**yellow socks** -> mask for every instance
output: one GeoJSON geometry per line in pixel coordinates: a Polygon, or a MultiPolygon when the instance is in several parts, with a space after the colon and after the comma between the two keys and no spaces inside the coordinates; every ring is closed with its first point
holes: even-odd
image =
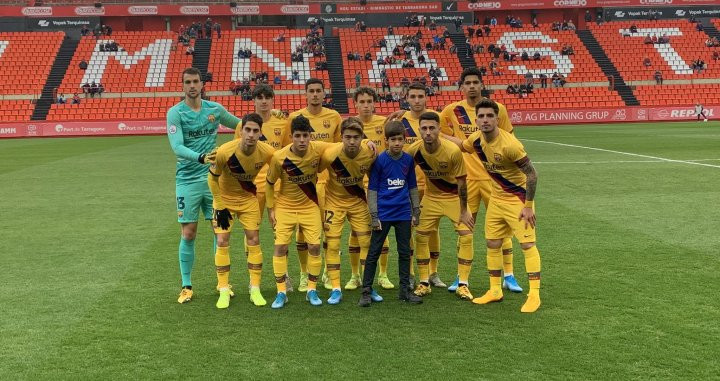
{"type": "Polygon", "coordinates": [[[325,254],[327,270],[327,274],[331,281],[333,289],[340,289],[340,256],[339,252],[340,244],[340,237],[326,237],[327,248],[326,249],[325,254]]]}
{"type": "Polygon", "coordinates": [[[360,247],[358,241],[358,237],[352,234],[351,235],[348,244],[348,250],[350,258],[351,272],[353,275],[360,274],[360,247]]]}
{"type": "Polygon", "coordinates": [[[528,249],[523,249],[523,253],[525,258],[525,262],[526,270],[528,277],[530,288],[529,295],[535,294],[537,295],[539,294],[541,274],[541,264],[540,255],[536,245],[528,249]]]}
{"type": "Polygon", "coordinates": [[[308,281],[308,291],[316,289],[317,282],[322,266],[322,259],[319,253],[314,255],[309,253],[307,259],[308,281]]]}
{"type": "Polygon", "coordinates": [[[513,246],[511,238],[505,238],[502,243],[503,265],[503,272],[505,276],[513,275],[513,246]]]}
{"type": "Polygon", "coordinates": [[[487,266],[490,278],[490,289],[501,289],[501,281],[502,257],[502,249],[500,248],[495,249],[487,248],[487,266]]]}
{"type": "Polygon", "coordinates": [[[416,240],[416,249],[417,261],[419,273],[419,278],[420,282],[429,283],[429,269],[430,255],[428,243],[429,243],[429,236],[427,235],[417,233],[415,238],[416,240]]]}
{"type": "Polygon", "coordinates": [[[224,247],[218,246],[216,249],[215,258],[215,262],[218,281],[218,289],[229,288],[229,278],[230,264],[229,247],[224,247]]]}
{"type": "Polygon", "coordinates": [[[273,269],[277,290],[279,292],[286,293],[286,285],[287,263],[287,256],[283,255],[284,256],[273,256],[273,269]]]}
{"type": "Polygon", "coordinates": [[[467,285],[468,281],[474,254],[473,251],[473,237],[472,233],[467,235],[462,235],[458,237],[459,244],[458,259],[458,267],[459,283],[467,285]]]}
{"type": "Polygon", "coordinates": [[[260,287],[262,268],[263,256],[259,245],[254,246],[246,246],[248,254],[247,259],[248,271],[249,269],[250,285],[252,287],[260,287]]]}
{"type": "Polygon", "coordinates": [[[382,246],[381,253],[378,263],[379,263],[379,274],[383,275],[387,275],[388,263],[389,243],[390,242],[386,239],[382,246]]]}
{"type": "Polygon", "coordinates": [[[302,273],[308,273],[307,267],[308,255],[308,246],[306,242],[304,242],[304,234],[299,231],[296,234],[296,245],[301,272],[302,273]]]}
{"type": "Polygon", "coordinates": [[[438,264],[440,253],[440,247],[439,240],[440,242],[439,233],[439,229],[429,235],[429,254],[430,258],[429,269],[430,274],[437,273],[438,264]]]}
{"type": "Polygon", "coordinates": [[[370,242],[370,234],[363,235],[359,235],[356,237],[358,241],[360,251],[359,254],[360,272],[357,274],[360,274],[362,279],[362,273],[364,270],[366,260],[368,255],[370,242]]]}

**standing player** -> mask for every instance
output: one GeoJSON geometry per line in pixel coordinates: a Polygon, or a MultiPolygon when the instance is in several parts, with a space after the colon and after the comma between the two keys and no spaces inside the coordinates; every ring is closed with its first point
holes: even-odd
{"type": "Polygon", "coordinates": [[[695,113],[697,117],[697,119],[699,122],[701,115],[704,120],[705,123],[706,121],[707,123],[708,119],[703,106],[700,102],[696,102],[695,107],[695,113]]]}
{"type": "MultiPolygon", "coordinates": [[[[340,125],[343,119],[337,111],[323,107],[322,104],[325,97],[324,82],[316,78],[309,78],[305,84],[307,107],[291,113],[286,123],[287,127],[284,132],[283,146],[292,143],[290,127],[293,120],[301,115],[309,120],[311,128],[309,132],[311,140],[325,142],[340,142],[340,125]]],[[[301,228],[296,235],[296,245],[301,269],[300,282],[298,290],[302,292],[307,291],[308,277],[307,263],[308,257],[308,246],[304,237],[305,233],[301,228]]],[[[318,175],[317,188],[317,196],[320,209],[324,207],[324,191],[327,175],[322,173],[318,175]]],[[[328,289],[332,288],[328,278],[323,274],[324,286],[328,289]]]]}
{"type": "Polygon", "coordinates": [[[267,303],[260,292],[260,284],[263,258],[259,242],[259,228],[262,215],[257,196],[255,181],[258,174],[267,164],[275,151],[269,144],[261,142],[263,120],[259,114],[252,113],[245,116],[242,121],[241,138],[224,144],[218,150],[215,163],[211,166],[208,177],[209,187],[213,195],[214,218],[213,224],[217,238],[217,245],[215,260],[220,296],[216,304],[217,308],[228,308],[230,299],[229,278],[230,266],[229,243],[233,219],[238,219],[242,225],[246,239],[247,263],[250,275],[250,299],[257,306],[263,306],[267,303]]]}
{"type": "Polygon", "coordinates": [[[182,289],[177,302],[182,303],[190,301],[192,297],[191,273],[195,255],[195,241],[198,217],[201,209],[206,220],[212,219],[212,195],[207,184],[208,164],[214,161],[217,130],[220,124],[234,129],[241,121],[227,111],[218,103],[202,100],[200,96],[203,85],[199,70],[195,68],[186,68],[182,74],[184,100],[167,111],[167,133],[171,147],[177,157],[176,170],[176,197],[178,221],[181,225],[181,236],[179,248],[179,259],[182,282],[182,289]]]}
{"type": "Polygon", "coordinates": [[[431,291],[429,280],[430,249],[428,243],[429,237],[438,231],[441,217],[445,216],[451,219],[459,236],[460,248],[458,255],[458,273],[460,277],[460,284],[455,293],[463,299],[473,299],[467,286],[473,255],[473,234],[474,220],[467,207],[467,197],[466,174],[463,156],[457,145],[445,139],[440,138],[440,119],[437,113],[427,113],[420,115],[420,131],[423,141],[417,141],[406,150],[412,156],[417,166],[424,172],[426,179],[426,190],[421,202],[421,211],[420,220],[416,230],[416,244],[417,260],[420,276],[420,283],[414,293],[419,296],[429,295],[431,291]]]}
{"type": "Polygon", "coordinates": [[[525,259],[525,264],[530,286],[528,297],[520,311],[529,313],[535,312],[541,304],[539,292],[541,264],[539,252],[536,245],[534,202],[537,183],[537,174],[521,143],[510,133],[498,128],[498,120],[499,108],[496,103],[488,99],[483,99],[476,106],[476,122],[481,129],[462,142],[462,149],[467,152],[473,152],[481,159],[493,181],[492,194],[487,208],[485,226],[485,236],[487,243],[487,265],[490,276],[490,290],[481,297],[473,299],[473,303],[482,304],[500,301],[504,298],[501,286],[502,255],[501,251],[503,239],[513,233],[520,243],[525,259]]]}
{"type": "MultiPolygon", "coordinates": [[[[426,112],[437,113],[427,108],[426,86],[414,81],[409,87],[405,98],[410,106],[410,110],[400,114],[399,118],[405,128],[406,136],[406,148],[417,141],[421,140],[420,135],[419,126],[420,116],[426,112]]],[[[439,277],[437,273],[437,264],[440,253],[439,244],[439,230],[430,235],[429,243],[430,251],[430,274],[429,281],[432,286],[439,287],[448,287],[439,277]]],[[[422,170],[416,167],[417,185],[421,200],[423,197],[426,185],[425,176],[422,170]]],[[[412,265],[411,268],[411,285],[414,285],[414,273],[412,265]]],[[[397,114],[393,113],[388,118],[392,119],[397,114]]]]}
{"type": "MultiPolygon", "coordinates": [[[[386,119],[386,117],[375,114],[375,104],[377,97],[375,90],[369,87],[360,87],[355,92],[353,96],[356,108],[358,112],[358,117],[362,122],[365,137],[371,140],[378,148],[379,153],[385,151],[385,138],[383,129],[386,119]]],[[[361,259],[360,248],[357,237],[352,231],[350,237],[348,250],[350,254],[350,258],[352,273],[351,279],[345,284],[345,289],[351,290],[356,289],[362,285],[361,266],[365,266],[364,259],[361,259]]],[[[392,289],[394,286],[388,277],[387,270],[389,247],[389,241],[386,239],[382,247],[379,259],[379,273],[377,279],[380,286],[384,289],[392,289]]],[[[367,176],[364,183],[365,189],[369,186],[367,176]]]]}
{"type": "Polygon", "coordinates": [[[365,145],[360,145],[363,138],[363,125],[359,118],[351,117],[341,123],[342,143],[325,150],[321,157],[319,171],[328,170],[328,180],[326,185],[324,215],[324,224],[326,248],[326,260],[327,272],[332,284],[332,291],[327,304],[338,304],[342,297],[340,286],[340,241],[346,217],[350,224],[352,232],[359,244],[360,254],[360,259],[363,263],[367,256],[370,243],[370,216],[363,181],[375,159],[375,153],[365,145]]]}
{"type": "MultiPolygon", "coordinates": [[[[445,137],[458,143],[480,129],[474,121],[475,106],[481,99],[480,91],[482,86],[480,70],[476,68],[467,68],[462,73],[460,79],[461,86],[465,99],[448,105],[443,110],[441,114],[441,131],[445,137]]],[[[491,180],[480,159],[474,153],[465,153],[464,157],[467,170],[468,208],[476,220],[481,201],[487,209],[492,187],[491,180]]],[[[511,238],[507,237],[503,241],[503,287],[515,292],[522,292],[522,288],[518,284],[513,274],[513,255],[511,238]]],[[[504,105],[497,103],[500,111],[498,117],[500,128],[512,134],[513,128],[504,105]]],[[[455,282],[449,287],[448,291],[455,291],[459,283],[459,277],[456,277],[455,282]]]]}

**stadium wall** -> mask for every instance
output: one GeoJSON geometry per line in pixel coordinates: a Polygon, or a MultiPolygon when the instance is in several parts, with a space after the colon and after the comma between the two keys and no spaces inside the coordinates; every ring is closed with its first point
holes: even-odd
{"type": "MultiPolygon", "coordinates": [[[[675,106],[673,107],[637,107],[615,108],[583,110],[544,110],[510,111],[510,117],[513,125],[551,125],[597,123],[618,123],[660,121],[688,121],[695,120],[694,106],[675,106]]],[[[166,125],[164,120],[142,121],[116,121],[62,122],[44,122],[0,123],[0,139],[9,138],[58,137],[89,136],[118,136],[161,135],[166,133],[166,125]]],[[[705,107],[708,119],[720,119],[720,105],[705,107]]],[[[219,133],[231,133],[231,129],[221,127],[219,133]]]]}

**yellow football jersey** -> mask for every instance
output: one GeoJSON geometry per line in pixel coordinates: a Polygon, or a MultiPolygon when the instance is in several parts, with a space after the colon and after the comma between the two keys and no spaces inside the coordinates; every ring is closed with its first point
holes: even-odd
{"type": "Polygon", "coordinates": [[[463,156],[461,150],[453,143],[445,139],[439,139],[440,143],[440,147],[433,153],[429,153],[425,148],[422,140],[417,141],[410,146],[407,151],[414,159],[417,168],[422,170],[426,178],[426,184],[424,197],[436,199],[448,199],[458,197],[458,191],[457,178],[466,177],[466,173],[463,156]]]}
{"type": "Polygon", "coordinates": [[[377,115],[373,115],[371,121],[367,123],[363,122],[363,126],[364,132],[366,138],[371,140],[376,145],[379,152],[385,151],[386,147],[386,141],[384,133],[384,125],[387,118],[383,116],[377,115]]]}
{"type": "Polygon", "coordinates": [[[342,117],[337,111],[323,107],[319,114],[312,114],[305,108],[296,111],[290,114],[286,122],[286,126],[283,137],[283,146],[292,143],[291,124],[294,119],[301,114],[309,120],[312,128],[311,134],[311,140],[327,142],[337,142],[341,141],[340,126],[342,122],[342,117]]]}
{"type": "Polygon", "coordinates": [[[463,141],[463,148],[467,151],[473,152],[483,163],[493,182],[491,197],[495,200],[502,202],[515,203],[524,203],[526,194],[526,175],[519,169],[519,165],[528,159],[522,143],[512,134],[504,130],[499,129],[499,135],[490,142],[486,142],[483,133],[479,131],[475,132],[470,137],[463,141]]]}
{"type": "Polygon", "coordinates": [[[351,159],[345,154],[342,143],[337,143],[340,145],[331,147],[324,152],[321,158],[320,171],[327,169],[329,177],[325,190],[325,204],[340,208],[353,205],[359,200],[367,202],[365,190],[363,184],[365,178],[369,171],[371,166],[375,159],[375,154],[368,148],[366,144],[361,145],[360,151],[356,157],[351,159]]]}
{"type": "Polygon", "coordinates": [[[266,181],[275,185],[279,179],[281,183],[280,188],[275,195],[275,206],[285,209],[294,210],[302,210],[315,205],[319,207],[318,196],[316,187],[320,158],[325,150],[333,146],[342,145],[342,143],[329,143],[318,141],[311,141],[305,155],[301,157],[293,153],[291,149],[292,145],[286,146],[274,154],[270,162],[266,181]]]}
{"type": "MultiPolygon", "coordinates": [[[[270,119],[262,124],[262,135],[259,140],[271,146],[275,150],[279,150],[282,146],[283,133],[287,125],[287,120],[279,118],[273,115],[271,115],[270,119]]],[[[259,192],[264,192],[264,185],[266,181],[266,176],[268,167],[264,166],[255,179],[255,184],[257,187],[259,192]]],[[[234,138],[239,140],[242,129],[240,125],[235,131],[234,138]]]]}
{"type": "MultiPolygon", "coordinates": [[[[464,140],[479,129],[475,121],[476,117],[475,108],[468,105],[467,99],[447,105],[443,110],[441,114],[441,132],[447,135],[451,135],[464,140]]],[[[467,154],[466,152],[465,156],[468,175],[468,180],[488,180],[489,176],[483,164],[475,154],[467,154]]],[[[499,108],[499,128],[508,132],[512,132],[513,128],[508,115],[506,107],[500,103],[496,102],[499,108]]]]}
{"type": "MultiPolygon", "coordinates": [[[[419,129],[419,118],[415,118],[410,111],[406,111],[400,119],[401,122],[405,128],[405,151],[411,145],[417,141],[422,141],[421,135],[419,129]]],[[[421,190],[425,188],[425,176],[423,172],[420,168],[416,167],[416,176],[418,187],[421,190]]],[[[436,112],[427,108],[425,112],[436,112]]]]}
{"type": "Polygon", "coordinates": [[[262,142],[258,142],[255,150],[250,155],[246,155],[242,152],[240,140],[232,140],[219,147],[217,154],[215,163],[211,165],[210,170],[211,174],[219,177],[219,184],[222,200],[224,204],[229,206],[240,205],[250,200],[254,200],[256,196],[257,188],[254,181],[261,169],[269,162],[275,151],[271,146],[262,142]]]}

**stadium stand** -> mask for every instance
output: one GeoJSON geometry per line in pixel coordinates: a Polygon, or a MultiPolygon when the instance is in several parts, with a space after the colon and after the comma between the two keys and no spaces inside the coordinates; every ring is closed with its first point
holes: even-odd
{"type": "Polygon", "coordinates": [[[660,70],[665,81],[672,80],[720,79],[720,68],[712,58],[712,53],[720,47],[708,48],[705,43],[709,36],[703,32],[697,30],[695,24],[685,20],[639,20],[635,21],[612,22],[601,25],[590,25],[590,29],[607,54],[626,81],[654,81],[654,71],[660,70]],[[649,35],[660,39],[665,33],[670,39],[670,43],[645,43],[645,38],[649,35]],[[693,61],[700,59],[707,65],[707,69],[700,71],[693,69],[693,61]],[[629,30],[633,24],[637,27],[637,33],[631,33],[629,30]],[[645,66],[643,61],[647,57],[650,61],[650,66],[645,66]]]}
{"type": "Polygon", "coordinates": [[[207,91],[224,91],[228,92],[232,82],[238,79],[242,80],[250,77],[251,73],[268,72],[268,81],[271,85],[276,75],[280,77],[281,84],[273,86],[275,90],[304,89],[304,81],[312,76],[323,79],[329,89],[328,74],[327,70],[316,70],[316,64],[326,59],[322,56],[315,57],[311,54],[303,54],[302,62],[291,62],[291,56],[296,47],[306,40],[309,29],[265,28],[263,29],[245,29],[226,32],[220,40],[214,38],[212,46],[208,71],[213,73],[213,82],[206,84],[207,91]],[[252,58],[238,58],[238,49],[249,49],[252,54],[252,58]],[[298,80],[292,80],[292,73],[294,69],[298,71],[298,80]],[[281,32],[284,36],[284,41],[280,42],[276,41],[281,32]]]}
{"type": "Polygon", "coordinates": [[[150,120],[165,119],[168,108],[179,102],[181,98],[159,97],[156,98],[148,97],[146,98],[83,98],[79,104],[53,104],[48,115],[47,120],[55,121],[104,120],[150,120]]]}
{"type": "Polygon", "coordinates": [[[29,100],[0,100],[0,121],[7,122],[18,122],[31,120],[30,119],[35,105],[29,100]]]}
{"type": "Polygon", "coordinates": [[[510,95],[504,92],[497,91],[493,94],[492,98],[503,103],[509,108],[515,110],[558,109],[594,108],[605,107],[621,107],[625,105],[616,91],[612,91],[605,87],[598,87],[584,88],[581,87],[577,88],[550,88],[540,89],[536,88],[532,94],[526,98],[520,98],[515,95],[510,95]]]}
{"type": "Polygon", "coordinates": [[[714,84],[674,85],[673,84],[660,86],[652,85],[647,85],[637,86],[635,90],[636,95],[643,105],[653,106],[676,105],[691,105],[697,102],[705,104],[720,104],[720,82],[714,84]]]}
{"type": "Polygon", "coordinates": [[[62,32],[18,32],[14,33],[0,33],[0,71],[5,75],[0,86],[0,95],[39,95],[42,90],[64,36],[62,32]]]}
{"type": "Polygon", "coordinates": [[[180,91],[179,79],[183,70],[192,65],[192,55],[187,55],[185,47],[177,43],[177,34],[173,32],[142,31],[144,32],[116,32],[110,37],[98,40],[89,36],[83,37],[79,45],[60,88],[60,92],[69,93],[82,92],[81,87],[84,83],[102,83],[106,93],[140,93],[180,91]],[[117,43],[119,51],[106,52],[100,51],[100,45],[113,41],[117,43]],[[78,65],[84,59],[88,64],[87,70],[81,70],[78,65]]]}

